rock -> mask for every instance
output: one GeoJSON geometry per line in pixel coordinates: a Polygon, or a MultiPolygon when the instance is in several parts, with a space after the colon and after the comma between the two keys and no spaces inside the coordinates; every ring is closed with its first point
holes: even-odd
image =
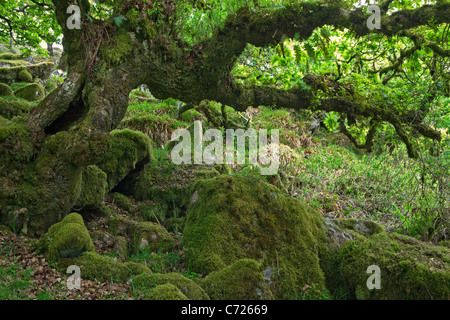
{"type": "Polygon", "coordinates": [[[151,251],[155,252],[160,251],[165,252],[173,250],[175,245],[175,241],[169,233],[164,228],[157,224],[152,222],[138,222],[119,216],[112,218],[109,222],[110,228],[115,235],[128,235],[129,239],[133,239],[132,245],[134,249],[134,252],[147,248],[151,251]]]}
{"type": "Polygon", "coordinates": [[[122,261],[126,261],[128,257],[128,242],[125,237],[121,236],[119,236],[114,239],[113,251],[117,253],[118,253],[118,258],[122,261]]]}
{"type": "Polygon", "coordinates": [[[26,69],[25,68],[21,70],[18,75],[18,80],[22,82],[33,82],[33,77],[30,72],[26,69]]]}
{"type": "Polygon", "coordinates": [[[171,284],[162,284],[164,285],[159,285],[157,286],[145,295],[145,300],[189,300],[177,287],[171,284]]]}
{"type": "MultiPolygon", "coordinates": [[[[28,115],[30,110],[35,106],[36,102],[30,102],[25,100],[19,99],[13,99],[5,97],[1,97],[0,93],[0,115],[8,119],[11,119],[17,116],[24,116],[28,115]]],[[[0,92],[2,85],[0,82],[0,92]]],[[[14,96],[14,93],[11,94],[14,96]]]]}
{"type": "Polygon", "coordinates": [[[72,213],[68,215],[61,221],[50,227],[48,231],[41,239],[41,244],[48,258],[52,260],[63,258],[81,256],[84,252],[95,251],[94,246],[87,230],[84,224],[83,218],[77,213],[72,213]]]}
{"type": "Polygon", "coordinates": [[[213,273],[201,280],[200,285],[213,300],[269,300],[274,298],[263,276],[261,267],[256,261],[249,259],[241,259],[219,271],[213,273]]]}
{"type": "Polygon", "coordinates": [[[116,192],[113,192],[111,196],[114,204],[121,209],[125,211],[130,214],[135,214],[135,206],[132,200],[126,196],[120,193],[116,192]]]}
{"type": "Polygon", "coordinates": [[[109,192],[132,171],[150,161],[152,152],[151,146],[151,142],[148,136],[140,132],[125,129],[123,130],[115,130],[111,132],[111,145],[108,151],[103,158],[97,165],[101,170],[107,174],[108,190],[109,192]]]}
{"type": "Polygon", "coordinates": [[[1,83],[0,84],[0,96],[14,96],[14,94],[12,90],[7,84],[1,83]]]}
{"type": "Polygon", "coordinates": [[[41,85],[34,83],[28,85],[16,90],[14,94],[16,97],[24,99],[28,101],[35,101],[43,99],[45,95],[45,90],[41,85]]]}
{"type": "Polygon", "coordinates": [[[263,265],[265,270],[269,265],[272,271],[270,290],[277,299],[285,298],[293,291],[300,291],[306,284],[324,286],[324,276],[319,264],[318,252],[321,246],[325,244],[325,233],[323,227],[323,219],[319,213],[309,208],[298,200],[284,196],[280,190],[264,182],[259,177],[230,175],[223,175],[216,178],[196,181],[192,189],[192,193],[197,192],[197,200],[189,206],[182,242],[188,266],[194,272],[206,274],[222,269],[241,259],[252,259],[263,265]]]}
{"type": "Polygon", "coordinates": [[[82,169],[81,191],[79,197],[75,203],[74,206],[79,212],[88,210],[89,211],[95,210],[99,208],[103,202],[105,196],[107,192],[107,175],[95,165],[92,165],[82,169]]]}
{"type": "Polygon", "coordinates": [[[114,280],[116,282],[126,282],[135,277],[142,274],[152,274],[151,270],[142,264],[131,262],[119,262],[110,257],[101,255],[94,252],[86,252],[79,257],[72,259],[64,259],[59,264],[60,268],[65,272],[65,268],[70,265],[75,265],[80,266],[82,279],[95,280],[102,282],[114,280]]]}
{"type": "Polygon", "coordinates": [[[368,238],[349,241],[341,248],[339,255],[339,273],[342,277],[342,284],[356,299],[397,300],[447,300],[450,295],[450,249],[446,247],[433,245],[429,243],[422,242],[413,238],[395,233],[390,234],[384,233],[378,233],[368,238]],[[370,275],[366,271],[371,264],[379,267],[381,288],[369,290],[366,283],[370,275]]]}
{"type": "Polygon", "coordinates": [[[197,300],[209,300],[210,298],[202,288],[192,280],[185,277],[178,273],[172,273],[162,274],[155,273],[151,274],[143,274],[139,275],[133,279],[133,287],[139,289],[147,290],[155,288],[160,285],[167,284],[173,285],[179,289],[188,299],[197,300]]]}

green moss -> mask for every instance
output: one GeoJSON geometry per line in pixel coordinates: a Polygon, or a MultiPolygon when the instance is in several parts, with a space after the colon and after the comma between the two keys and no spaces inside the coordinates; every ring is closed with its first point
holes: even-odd
{"type": "Polygon", "coordinates": [[[211,170],[200,170],[195,172],[196,177],[200,179],[206,179],[213,178],[220,175],[220,174],[217,170],[213,169],[211,170]]]}
{"type": "Polygon", "coordinates": [[[178,233],[182,233],[186,222],[186,217],[182,217],[178,218],[171,218],[166,221],[165,224],[166,229],[171,232],[178,233]]]}
{"type": "Polygon", "coordinates": [[[101,205],[106,194],[107,184],[107,175],[96,166],[92,165],[82,169],[82,177],[80,197],[77,200],[74,207],[81,208],[77,210],[93,210],[97,208],[101,205]]]}
{"type": "Polygon", "coordinates": [[[33,82],[33,77],[29,71],[25,68],[24,68],[19,72],[18,79],[19,81],[28,82],[33,82]]]}
{"type": "Polygon", "coordinates": [[[102,282],[109,281],[126,282],[134,277],[143,274],[151,274],[151,270],[143,265],[132,262],[124,262],[126,263],[119,262],[110,257],[101,255],[94,252],[86,252],[81,256],[74,259],[67,259],[60,262],[60,268],[62,269],[71,264],[80,266],[82,279],[95,280],[102,282]]]}
{"type": "Polygon", "coordinates": [[[394,233],[390,234],[381,233],[364,240],[348,241],[342,248],[339,254],[340,264],[339,270],[348,290],[358,299],[399,299],[403,300],[440,299],[447,300],[450,295],[450,248],[424,243],[406,236],[394,233]],[[368,290],[366,283],[370,275],[365,272],[370,265],[377,265],[381,271],[381,289],[368,290]]]}
{"type": "MultiPolygon", "coordinates": [[[[29,160],[32,154],[32,143],[28,128],[24,119],[17,117],[11,120],[7,120],[0,115],[0,167],[2,170],[11,164],[17,161],[25,161],[29,160]]],[[[2,102],[2,98],[0,98],[0,103],[2,102]]]]}
{"type": "Polygon", "coordinates": [[[48,258],[51,260],[62,258],[80,256],[83,252],[90,251],[95,251],[94,246],[87,230],[84,224],[83,219],[78,213],[72,213],[68,215],[61,221],[50,227],[48,231],[41,240],[41,244],[45,251],[48,258]]]}
{"type": "Polygon", "coordinates": [[[41,85],[34,83],[32,83],[28,85],[14,91],[14,94],[16,97],[24,99],[28,101],[35,101],[43,99],[45,95],[45,90],[41,85]]]}
{"type": "Polygon", "coordinates": [[[278,298],[284,298],[292,291],[300,291],[305,284],[323,286],[324,276],[319,266],[318,252],[324,241],[323,219],[319,214],[295,199],[285,197],[278,189],[262,181],[260,177],[223,175],[213,179],[198,181],[194,186],[183,236],[183,244],[188,266],[194,272],[206,274],[219,270],[240,259],[248,258],[253,259],[262,264],[272,292],[278,298]]]}
{"type": "Polygon", "coordinates": [[[148,249],[155,252],[160,251],[165,252],[173,250],[175,245],[175,241],[171,235],[164,228],[157,224],[152,222],[138,222],[118,216],[109,221],[110,228],[113,233],[117,235],[128,235],[132,240],[132,245],[135,252],[140,249],[148,249]]]}
{"type": "Polygon", "coordinates": [[[151,290],[145,295],[145,299],[148,300],[188,300],[188,299],[180,290],[180,289],[175,286],[171,284],[162,284],[164,285],[159,285],[155,287],[155,288],[151,290]]]}
{"type": "Polygon", "coordinates": [[[363,236],[368,237],[372,235],[382,233],[386,231],[383,226],[373,221],[367,220],[357,219],[339,218],[334,220],[337,225],[344,229],[353,231],[363,236]]]}
{"type": "Polygon", "coordinates": [[[126,57],[132,53],[133,49],[133,44],[132,39],[126,31],[122,29],[120,30],[114,39],[116,43],[103,46],[101,52],[102,56],[107,63],[111,65],[115,65],[119,64],[126,59],[126,57]]]}
{"type": "Polygon", "coordinates": [[[155,273],[153,274],[142,274],[133,279],[133,286],[137,289],[145,290],[152,289],[160,285],[167,284],[171,284],[178,288],[188,299],[197,300],[209,300],[208,296],[203,289],[192,280],[185,277],[180,274],[176,273],[159,274],[155,273]]]}
{"type": "Polygon", "coordinates": [[[116,130],[111,132],[112,141],[109,150],[97,166],[107,174],[108,188],[109,191],[113,189],[116,185],[126,177],[126,175],[136,168],[136,165],[141,165],[150,160],[151,154],[151,142],[147,135],[140,132],[125,129],[123,130],[116,130]]]}
{"type": "Polygon", "coordinates": [[[22,99],[9,97],[8,95],[4,97],[0,97],[0,115],[8,119],[12,119],[13,117],[20,116],[24,116],[28,115],[30,111],[37,103],[35,102],[30,102],[22,99]]]}
{"type": "Polygon", "coordinates": [[[4,225],[1,225],[0,223],[0,232],[7,233],[5,234],[11,233],[11,232],[10,228],[4,225]]]}
{"type": "Polygon", "coordinates": [[[44,145],[36,159],[27,169],[27,182],[36,193],[39,199],[38,201],[28,201],[24,199],[25,205],[30,211],[30,231],[38,235],[42,235],[50,226],[60,221],[64,213],[69,211],[79,197],[81,192],[82,176],[82,169],[67,159],[70,155],[67,151],[68,142],[71,137],[67,131],[62,131],[47,138],[44,145]]]}
{"type": "Polygon", "coordinates": [[[0,96],[14,96],[14,94],[12,90],[7,84],[1,83],[0,84],[0,96]]]}
{"type": "Polygon", "coordinates": [[[116,192],[115,192],[110,196],[112,196],[113,202],[121,209],[129,213],[133,214],[135,211],[135,206],[132,200],[126,196],[120,193],[116,192]]]}
{"type": "Polygon", "coordinates": [[[30,84],[26,82],[16,82],[12,84],[11,83],[10,88],[14,91],[15,91],[19,89],[28,85],[30,84]]]}
{"type": "Polygon", "coordinates": [[[273,299],[272,294],[262,274],[262,268],[256,261],[249,259],[243,259],[235,262],[231,265],[217,272],[212,273],[202,280],[201,279],[200,285],[213,300],[264,300],[273,299]]]}
{"type": "Polygon", "coordinates": [[[17,60],[22,58],[22,55],[20,54],[7,53],[4,53],[0,54],[0,60],[17,60]]]}

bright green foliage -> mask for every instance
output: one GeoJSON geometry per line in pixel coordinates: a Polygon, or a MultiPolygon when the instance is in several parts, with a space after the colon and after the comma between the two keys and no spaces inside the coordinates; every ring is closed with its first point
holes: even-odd
{"type": "Polygon", "coordinates": [[[0,23],[2,27],[0,30],[0,42],[28,47],[23,47],[24,51],[28,51],[31,47],[38,48],[41,53],[45,52],[39,47],[40,42],[44,40],[48,43],[53,43],[61,34],[61,29],[56,20],[56,18],[51,9],[53,6],[51,0],[31,1],[26,1],[13,0],[9,1],[3,1],[0,11],[0,23]]]}
{"type": "Polygon", "coordinates": [[[180,274],[176,273],[172,273],[164,274],[152,273],[154,274],[142,274],[133,279],[133,287],[139,290],[146,291],[154,288],[160,285],[167,284],[171,284],[178,288],[188,299],[197,300],[209,300],[208,296],[203,289],[192,280],[185,277],[180,274]]]}
{"type": "Polygon", "coordinates": [[[262,268],[256,261],[249,259],[241,259],[243,260],[238,260],[231,265],[209,275],[200,282],[201,286],[213,300],[266,300],[274,298],[262,274],[262,268]]]}
{"type": "Polygon", "coordinates": [[[52,260],[69,257],[76,257],[81,255],[85,252],[91,251],[95,251],[94,246],[87,230],[84,224],[83,218],[77,213],[72,213],[68,215],[61,221],[50,227],[47,233],[41,239],[41,244],[45,251],[48,258],[52,260]]]}
{"type": "Polygon", "coordinates": [[[24,99],[28,101],[35,101],[43,99],[45,95],[45,90],[41,85],[36,83],[33,83],[16,90],[14,94],[16,97],[24,99]]]}
{"type": "Polygon", "coordinates": [[[150,160],[151,154],[151,142],[148,136],[140,132],[125,129],[123,130],[115,130],[111,132],[112,142],[109,150],[97,166],[107,174],[108,188],[109,191],[113,189],[119,182],[123,180],[128,173],[136,168],[137,165],[141,165],[150,160]]]}
{"type": "Polygon", "coordinates": [[[397,299],[416,300],[420,299],[447,300],[450,293],[450,252],[449,248],[421,242],[412,238],[394,233],[390,234],[381,233],[364,240],[349,241],[344,245],[339,254],[340,262],[340,273],[347,289],[358,299],[397,299]],[[368,290],[366,283],[370,275],[365,272],[370,265],[377,265],[381,271],[381,289],[368,290]]]}
{"type": "Polygon", "coordinates": [[[183,244],[188,266],[193,271],[205,274],[219,270],[240,259],[246,258],[253,259],[261,263],[270,283],[270,288],[276,298],[284,298],[292,291],[301,290],[305,284],[323,284],[324,276],[319,267],[318,251],[324,241],[323,220],[320,215],[295,199],[286,197],[276,188],[263,182],[260,177],[223,175],[213,179],[200,180],[194,185],[183,238],[183,244]]]}
{"type": "Polygon", "coordinates": [[[177,287],[171,284],[162,284],[164,285],[159,285],[146,294],[144,299],[147,300],[189,300],[177,287]]]}

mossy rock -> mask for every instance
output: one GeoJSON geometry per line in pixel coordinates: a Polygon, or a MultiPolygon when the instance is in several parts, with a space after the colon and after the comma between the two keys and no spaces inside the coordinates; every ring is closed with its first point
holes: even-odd
{"type": "Polygon", "coordinates": [[[45,96],[45,90],[40,84],[32,83],[28,85],[16,90],[14,94],[16,97],[24,99],[28,101],[37,101],[43,99],[45,96]]]}
{"type": "Polygon", "coordinates": [[[97,165],[99,168],[107,174],[108,190],[109,192],[132,171],[136,169],[137,166],[144,166],[151,158],[151,142],[148,136],[140,132],[125,129],[123,130],[115,130],[111,132],[111,144],[109,150],[97,165]]]}
{"type": "Polygon", "coordinates": [[[131,262],[120,262],[110,257],[101,255],[94,252],[86,252],[79,257],[72,259],[68,259],[62,260],[59,264],[59,268],[63,270],[70,265],[75,265],[80,266],[81,272],[82,279],[95,280],[102,282],[109,281],[126,282],[135,277],[142,274],[152,274],[151,270],[142,264],[131,262]]]}
{"type": "Polygon", "coordinates": [[[60,258],[76,257],[81,255],[85,252],[91,251],[95,251],[95,249],[91,239],[89,233],[84,224],[83,218],[77,213],[72,213],[68,215],[61,221],[50,227],[48,231],[41,240],[41,244],[47,256],[51,260],[56,260],[60,258]]]}
{"type": "Polygon", "coordinates": [[[391,300],[447,300],[450,295],[450,248],[422,242],[413,238],[395,233],[390,234],[380,233],[363,240],[348,241],[339,252],[340,265],[338,270],[348,291],[358,299],[391,300]],[[369,290],[366,283],[370,275],[366,271],[371,264],[380,267],[380,280],[381,288],[369,290]]]}
{"type": "Polygon", "coordinates": [[[40,236],[51,226],[61,220],[65,212],[76,211],[71,209],[74,204],[80,196],[82,181],[82,169],[68,159],[67,146],[71,137],[67,131],[62,131],[47,138],[41,151],[32,165],[27,168],[27,180],[20,191],[25,197],[23,199],[23,206],[29,209],[30,213],[29,232],[30,236],[36,235],[40,236]]]}
{"type": "Polygon", "coordinates": [[[139,275],[133,279],[133,287],[146,291],[145,290],[153,289],[160,285],[169,284],[173,285],[179,289],[188,299],[197,300],[209,300],[210,298],[202,288],[192,280],[187,278],[182,275],[178,273],[170,273],[164,274],[154,273],[152,274],[143,274],[139,275]]]}
{"type": "Polygon", "coordinates": [[[171,284],[162,284],[164,285],[159,285],[157,286],[153,289],[146,293],[145,298],[145,300],[189,300],[181,291],[180,289],[175,286],[171,284]]]}
{"type": "Polygon", "coordinates": [[[213,300],[269,300],[274,298],[263,276],[261,266],[255,260],[247,259],[241,259],[219,271],[213,273],[201,280],[200,285],[213,300]]]}
{"type": "Polygon", "coordinates": [[[121,209],[127,212],[127,213],[134,214],[136,210],[136,206],[132,200],[126,196],[120,193],[116,192],[112,193],[111,197],[115,205],[121,209]]]}
{"type": "Polygon", "coordinates": [[[277,299],[286,297],[291,291],[300,291],[306,284],[310,285],[315,284],[319,287],[324,286],[324,275],[320,268],[318,254],[320,248],[325,242],[324,221],[320,214],[295,199],[284,196],[280,190],[264,182],[261,177],[238,175],[223,175],[213,179],[197,181],[192,190],[192,195],[182,241],[188,266],[194,272],[205,274],[220,270],[240,259],[253,259],[262,264],[272,292],[277,299]]]}
{"type": "Polygon", "coordinates": [[[109,225],[112,232],[116,235],[126,235],[131,239],[133,239],[132,245],[135,253],[139,250],[148,249],[153,252],[159,252],[157,251],[167,252],[173,250],[175,245],[175,241],[171,235],[161,226],[155,223],[146,221],[147,222],[137,222],[120,216],[116,216],[109,221],[109,225]]]}
{"type": "Polygon", "coordinates": [[[366,219],[358,219],[342,218],[338,218],[334,220],[337,225],[344,229],[348,231],[353,231],[365,237],[369,237],[375,234],[384,233],[385,231],[383,226],[373,221],[366,219]]]}
{"type": "Polygon", "coordinates": [[[7,84],[1,83],[0,84],[0,96],[14,96],[14,92],[13,91],[7,84]]]}
{"type": "Polygon", "coordinates": [[[27,116],[30,110],[35,106],[37,102],[33,102],[27,101],[23,99],[14,98],[4,96],[6,97],[0,97],[0,115],[8,119],[12,119],[13,117],[20,116],[27,116]]]}
{"type": "Polygon", "coordinates": [[[33,82],[33,77],[29,71],[27,69],[23,68],[19,73],[18,76],[18,80],[21,81],[30,83],[33,82]]]}
{"type": "Polygon", "coordinates": [[[0,60],[16,60],[21,59],[24,57],[20,54],[15,54],[13,53],[8,52],[0,54],[0,60]]]}
{"type": "Polygon", "coordinates": [[[0,232],[2,232],[6,234],[11,233],[11,229],[5,225],[0,224],[0,232]]]}
{"type": "Polygon", "coordinates": [[[84,211],[87,210],[94,210],[100,207],[106,194],[107,186],[107,175],[95,165],[92,165],[82,169],[81,188],[80,195],[75,204],[74,207],[84,211]]]}

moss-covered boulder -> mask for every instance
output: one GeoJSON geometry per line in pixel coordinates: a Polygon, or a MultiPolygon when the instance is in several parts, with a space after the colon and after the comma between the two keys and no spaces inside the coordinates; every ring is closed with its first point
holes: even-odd
{"type": "Polygon", "coordinates": [[[264,275],[275,298],[286,298],[292,291],[300,291],[306,284],[324,286],[324,276],[319,266],[318,252],[325,240],[325,233],[323,227],[323,219],[320,214],[295,199],[286,197],[276,188],[266,183],[260,177],[223,175],[213,179],[199,181],[194,185],[183,237],[183,245],[189,268],[195,272],[206,274],[222,269],[240,259],[253,259],[262,264],[264,275]]]}
{"type": "Polygon", "coordinates": [[[31,84],[25,86],[13,92],[16,97],[24,99],[28,101],[35,101],[43,99],[45,96],[45,89],[39,84],[35,83],[31,83],[31,84]]]}
{"type": "Polygon", "coordinates": [[[0,59],[0,82],[3,82],[9,84],[20,81],[32,82],[33,78],[47,79],[53,70],[54,64],[52,61],[45,61],[37,63],[31,63],[24,60],[20,58],[14,57],[11,59],[0,59]]]}
{"type": "Polygon", "coordinates": [[[14,96],[13,90],[6,84],[2,83],[0,83],[0,96],[14,96]]]}
{"type": "Polygon", "coordinates": [[[97,165],[101,170],[107,174],[108,190],[109,192],[132,171],[136,169],[138,165],[143,167],[151,158],[151,142],[148,136],[140,132],[125,129],[123,130],[115,130],[111,132],[111,144],[109,150],[97,165]]]}
{"type": "Polygon", "coordinates": [[[159,285],[154,288],[147,293],[144,298],[146,300],[189,300],[181,291],[180,289],[175,286],[171,284],[162,284],[164,285],[159,285]]]}
{"type": "Polygon", "coordinates": [[[72,213],[68,215],[61,221],[50,227],[48,231],[41,240],[41,244],[48,258],[51,260],[62,258],[81,256],[84,252],[95,251],[94,246],[90,237],[89,233],[84,224],[83,218],[77,213],[72,213]]]}
{"type": "Polygon", "coordinates": [[[263,276],[261,265],[255,261],[250,259],[241,259],[219,271],[213,273],[209,275],[200,282],[200,286],[204,289],[211,299],[216,300],[266,300],[273,299],[273,296],[263,276]]]}
{"type": "Polygon", "coordinates": [[[33,82],[33,77],[29,71],[25,68],[24,68],[19,72],[18,77],[19,82],[20,81],[27,82],[33,82]]]}
{"type": "Polygon", "coordinates": [[[111,196],[113,203],[119,208],[130,214],[134,214],[136,211],[136,206],[132,200],[128,197],[118,192],[114,192],[111,196]]]}
{"type": "Polygon", "coordinates": [[[197,300],[209,300],[210,298],[202,288],[192,280],[185,277],[178,273],[172,273],[162,274],[155,273],[151,274],[142,274],[138,276],[133,279],[133,287],[139,290],[146,291],[153,289],[160,285],[169,284],[173,285],[179,289],[188,299],[197,300]]]}
{"type": "Polygon", "coordinates": [[[73,206],[79,210],[94,210],[102,204],[107,192],[107,175],[95,165],[92,165],[82,169],[81,190],[80,195],[76,202],[73,206]]]}
{"type": "MultiPolygon", "coordinates": [[[[7,119],[11,119],[17,116],[28,116],[29,112],[36,104],[36,102],[32,102],[22,99],[18,99],[10,97],[1,97],[0,93],[0,115],[7,119]]],[[[1,82],[0,85],[1,87],[1,82]]]]}
{"type": "Polygon", "coordinates": [[[116,235],[125,235],[132,239],[132,243],[131,243],[134,253],[139,250],[148,249],[155,252],[160,251],[165,252],[173,250],[175,244],[175,240],[168,232],[168,231],[158,224],[151,222],[138,222],[120,216],[116,216],[109,221],[111,231],[116,235]]]}
{"type": "Polygon", "coordinates": [[[65,259],[59,262],[59,268],[64,269],[70,265],[75,265],[80,266],[81,278],[91,280],[96,280],[102,282],[109,281],[126,282],[141,274],[152,274],[151,270],[147,267],[141,264],[132,262],[120,262],[110,257],[101,255],[94,252],[86,252],[79,257],[72,259],[65,259]]]}
{"type": "Polygon", "coordinates": [[[350,294],[358,299],[393,300],[413,300],[438,299],[447,300],[450,296],[450,249],[446,247],[433,245],[429,243],[424,243],[410,237],[394,233],[390,234],[384,233],[378,233],[366,239],[349,241],[343,246],[339,253],[339,273],[342,278],[342,284],[350,294]],[[367,281],[371,274],[367,274],[368,267],[374,265],[380,268],[380,289],[368,290],[367,281]]]}

